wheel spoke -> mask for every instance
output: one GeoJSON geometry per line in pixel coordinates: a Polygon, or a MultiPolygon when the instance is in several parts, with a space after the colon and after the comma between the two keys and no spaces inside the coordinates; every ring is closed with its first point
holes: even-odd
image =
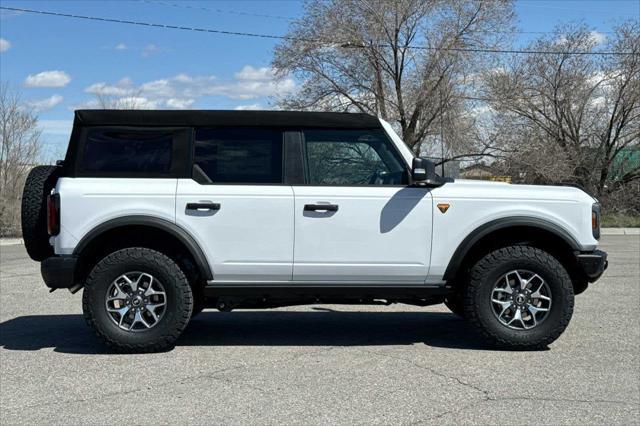
{"type": "Polygon", "coordinates": [[[509,301],[502,301],[494,299],[492,299],[492,302],[496,303],[501,305],[501,311],[498,317],[501,318],[507,310],[511,307],[512,303],[509,301]]]}
{"type": "Polygon", "coordinates": [[[527,285],[531,284],[530,290],[533,292],[538,292],[542,287],[545,283],[545,282],[538,274],[534,274],[527,282],[527,285]],[[533,280],[537,278],[539,280],[539,284],[538,284],[537,288],[534,289],[533,285],[533,280]]]}
{"type": "Polygon", "coordinates": [[[547,308],[543,308],[534,306],[530,304],[531,305],[527,306],[528,309],[531,314],[535,316],[538,312],[547,312],[550,310],[547,308]]]}
{"type": "MultiPolygon", "coordinates": [[[[127,307],[123,314],[120,317],[118,324],[122,329],[123,327],[124,320],[128,315],[129,308],[127,307]]],[[[123,310],[125,309],[124,307],[123,310]]]]}
{"type": "Polygon", "coordinates": [[[505,287],[507,288],[497,287],[492,291],[497,292],[505,293],[510,294],[514,293],[513,292],[513,289],[509,286],[505,287]]]}
{"type": "Polygon", "coordinates": [[[166,293],[163,291],[157,291],[153,289],[151,285],[146,289],[144,295],[148,297],[155,295],[161,295],[163,298],[163,300],[166,299],[166,293]]]}
{"type": "Polygon", "coordinates": [[[116,294],[108,298],[107,301],[110,302],[114,300],[126,300],[128,295],[123,291],[120,285],[117,281],[113,283],[116,291],[116,294]]]}
{"type": "Polygon", "coordinates": [[[533,293],[532,293],[530,297],[533,299],[540,299],[545,301],[549,301],[552,299],[548,298],[550,297],[544,296],[538,291],[533,293]]]}
{"type": "Polygon", "coordinates": [[[515,311],[514,315],[511,319],[507,324],[510,325],[515,321],[520,321],[523,326],[525,324],[523,323],[520,309],[515,309],[515,311]]]}
{"type": "Polygon", "coordinates": [[[130,330],[134,327],[134,325],[138,323],[142,323],[146,328],[150,328],[151,326],[144,318],[141,312],[142,311],[136,311],[133,321],[131,325],[130,330]]]}

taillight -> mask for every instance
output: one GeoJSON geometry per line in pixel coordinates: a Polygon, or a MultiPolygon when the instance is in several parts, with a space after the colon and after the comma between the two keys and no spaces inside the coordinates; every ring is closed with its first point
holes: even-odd
{"type": "Polygon", "coordinates": [[[47,226],[48,234],[52,236],[58,235],[60,230],[60,196],[56,193],[48,196],[47,201],[47,226]]]}
{"type": "Polygon", "coordinates": [[[601,211],[601,207],[599,203],[595,203],[592,207],[592,215],[591,219],[592,229],[592,233],[594,238],[599,240],[600,236],[600,231],[601,211]]]}

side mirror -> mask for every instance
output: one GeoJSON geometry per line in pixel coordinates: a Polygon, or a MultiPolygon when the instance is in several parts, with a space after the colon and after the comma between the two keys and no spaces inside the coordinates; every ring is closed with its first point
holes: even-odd
{"type": "Polygon", "coordinates": [[[435,163],[425,158],[415,157],[412,164],[412,171],[411,176],[412,184],[423,186],[432,186],[434,187],[443,185],[446,182],[435,173],[435,163]]]}

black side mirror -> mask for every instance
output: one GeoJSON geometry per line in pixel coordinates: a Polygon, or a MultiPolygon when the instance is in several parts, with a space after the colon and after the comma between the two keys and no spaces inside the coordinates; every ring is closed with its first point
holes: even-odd
{"type": "Polygon", "coordinates": [[[432,186],[434,187],[443,185],[446,182],[438,176],[435,171],[435,163],[425,158],[415,157],[412,164],[412,171],[411,176],[412,180],[412,184],[423,186],[432,186]]]}

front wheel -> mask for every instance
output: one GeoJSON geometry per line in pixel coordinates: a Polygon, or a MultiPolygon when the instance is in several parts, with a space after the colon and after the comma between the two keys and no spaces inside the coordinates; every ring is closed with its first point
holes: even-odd
{"type": "Polygon", "coordinates": [[[558,338],[566,328],[571,318],[574,304],[574,294],[571,280],[565,268],[550,254],[537,248],[526,246],[510,246],[491,252],[478,261],[471,269],[469,282],[464,295],[464,315],[492,343],[502,348],[527,350],[544,348],[558,338]]]}
{"type": "Polygon", "coordinates": [[[86,321],[106,344],[117,350],[127,352],[144,352],[159,351],[171,348],[186,326],[192,314],[193,298],[190,285],[183,272],[175,262],[160,252],[145,248],[127,248],[115,252],[105,257],[93,268],[86,282],[83,295],[83,310],[86,321]]]}

